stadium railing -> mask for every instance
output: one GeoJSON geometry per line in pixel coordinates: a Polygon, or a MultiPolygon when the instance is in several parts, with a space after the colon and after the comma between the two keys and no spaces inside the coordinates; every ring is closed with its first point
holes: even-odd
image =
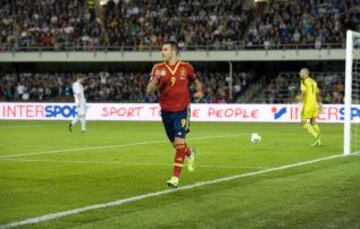
{"type": "MultiPolygon", "coordinates": [[[[40,44],[34,45],[18,45],[0,44],[0,52],[34,52],[57,51],[79,52],[84,51],[105,52],[118,51],[116,52],[129,51],[148,51],[150,52],[159,50],[159,46],[152,45],[136,46],[129,46],[125,45],[119,46],[94,45],[88,44],[75,45],[74,43],[57,43],[52,46],[44,46],[40,44]]],[[[206,51],[233,50],[285,50],[292,49],[290,50],[311,49],[345,49],[345,43],[328,43],[322,44],[320,48],[315,48],[314,44],[283,44],[264,46],[266,45],[258,44],[248,45],[244,42],[233,42],[233,43],[214,45],[191,45],[180,47],[180,50],[187,51],[206,51]]]]}

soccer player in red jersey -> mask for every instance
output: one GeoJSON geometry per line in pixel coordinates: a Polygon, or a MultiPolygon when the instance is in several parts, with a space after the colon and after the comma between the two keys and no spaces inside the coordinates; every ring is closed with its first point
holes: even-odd
{"type": "Polygon", "coordinates": [[[186,133],[188,132],[190,112],[190,103],[189,80],[194,84],[195,92],[192,96],[196,99],[201,99],[203,96],[202,86],[200,82],[197,78],[192,65],[189,63],[178,60],[178,46],[176,42],[170,41],[166,41],[162,46],[161,52],[164,62],[160,63],[154,65],[151,74],[151,78],[147,88],[147,93],[152,94],[157,88],[160,94],[159,99],[161,110],[161,117],[167,135],[176,151],[175,156],[173,174],[170,180],[167,181],[167,185],[171,188],[178,188],[179,178],[186,156],[188,159],[188,167],[189,171],[194,171],[195,150],[188,147],[185,141],[186,133]]]}

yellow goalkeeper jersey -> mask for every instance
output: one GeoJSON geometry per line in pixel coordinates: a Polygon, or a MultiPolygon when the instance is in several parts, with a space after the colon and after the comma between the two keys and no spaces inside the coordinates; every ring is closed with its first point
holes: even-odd
{"type": "Polygon", "coordinates": [[[315,80],[310,77],[305,78],[307,79],[301,81],[301,92],[304,93],[303,102],[303,107],[309,108],[313,108],[318,107],[317,96],[319,93],[319,89],[315,80]]]}

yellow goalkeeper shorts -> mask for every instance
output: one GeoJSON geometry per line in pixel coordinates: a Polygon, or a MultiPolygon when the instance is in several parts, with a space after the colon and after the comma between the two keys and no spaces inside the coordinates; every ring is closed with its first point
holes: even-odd
{"type": "Polygon", "coordinates": [[[301,114],[301,119],[310,119],[317,118],[319,114],[318,106],[303,106],[301,114]]]}

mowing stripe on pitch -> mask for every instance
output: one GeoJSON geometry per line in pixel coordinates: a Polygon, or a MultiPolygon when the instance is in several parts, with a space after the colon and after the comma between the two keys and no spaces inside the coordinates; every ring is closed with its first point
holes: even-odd
{"type": "MultiPolygon", "coordinates": [[[[140,142],[121,144],[114,145],[96,146],[85,147],[79,148],[75,148],[62,150],[58,150],[44,151],[28,153],[15,154],[11,154],[5,155],[0,156],[0,159],[5,158],[11,158],[27,156],[45,154],[50,154],[63,153],[70,152],[85,151],[101,149],[121,148],[128,147],[144,145],[158,144],[163,143],[169,143],[169,141],[167,140],[160,140],[158,141],[152,141],[140,142]]],[[[192,141],[196,140],[195,141],[207,139],[225,138],[229,137],[233,137],[250,136],[250,134],[248,133],[242,133],[244,134],[232,135],[208,136],[194,138],[190,138],[187,140],[192,141]]]]}
{"type": "MultiPolygon", "coordinates": [[[[158,163],[151,162],[143,163],[122,162],[120,161],[102,161],[80,160],[62,160],[40,159],[29,159],[7,158],[3,158],[5,159],[0,159],[0,160],[5,161],[26,162],[39,162],[63,164],[91,164],[95,165],[104,164],[108,165],[125,166],[159,166],[170,167],[174,166],[172,164],[158,163]]],[[[270,167],[258,166],[247,166],[225,165],[217,165],[201,164],[197,164],[196,167],[205,168],[211,168],[232,169],[267,169],[270,167]]]]}
{"type": "MultiPolygon", "coordinates": [[[[347,156],[341,155],[334,155],[332,156],[306,161],[296,163],[273,168],[258,171],[247,173],[234,175],[212,180],[202,182],[198,182],[191,185],[184,186],[177,189],[170,189],[162,191],[154,192],[114,201],[100,204],[92,205],[87,206],[59,212],[49,214],[37,217],[15,222],[7,223],[9,224],[0,225],[0,228],[3,229],[20,226],[22,225],[33,224],[60,218],[63,217],[77,214],[88,211],[93,210],[123,205],[123,204],[137,201],[145,199],[164,195],[179,191],[193,189],[199,187],[215,184],[242,178],[249,177],[271,172],[293,168],[301,166],[315,163],[323,161],[330,160],[347,156]]],[[[358,151],[355,155],[360,153],[358,151]]]]}
{"type": "Polygon", "coordinates": [[[9,126],[11,125],[8,125],[4,126],[0,126],[0,129],[6,129],[21,128],[28,128],[37,127],[41,127],[41,125],[17,125],[9,126]]]}

